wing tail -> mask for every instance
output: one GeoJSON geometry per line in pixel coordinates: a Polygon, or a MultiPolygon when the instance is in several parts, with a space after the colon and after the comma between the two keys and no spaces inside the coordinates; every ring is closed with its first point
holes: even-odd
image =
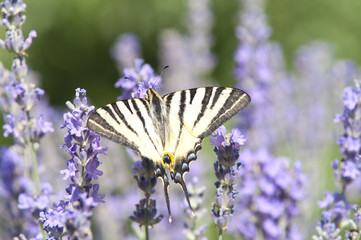
{"type": "Polygon", "coordinates": [[[173,174],[171,175],[173,179],[174,182],[180,185],[184,193],[186,200],[191,211],[192,215],[194,215],[194,212],[190,202],[188,191],[185,183],[184,176],[186,172],[182,175],[178,174],[180,173],[173,174]]]}
{"type": "Polygon", "coordinates": [[[191,162],[195,161],[197,157],[196,154],[201,148],[200,144],[197,144],[197,147],[195,147],[195,152],[191,152],[187,154],[187,158],[182,158],[176,159],[174,168],[174,172],[171,172],[171,176],[173,181],[181,186],[182,189],[184,193],[186,199],[193,216],[193,209],[190,202],[189,195],[185,182],[184,178],[185,174],[189,171],[189,166],[191,162]]]}
{"type": "Polygon", "coordinates": [[[169,219],[169,223],[173,222],[172,221],[170,206],[169,193],[169,184],[168,180],[167,182],[162,181],[164,182],[164,190],[166,202],[168,211],[169,219]]]}
{"type": "Polygon", "coordinates": [[[169,221],[171,224],[172,220],[170,207],[169,192],[169,180],[167,175],[166,172],[165,168],[161,165],[157,165],[156,170],[156,176],[161,179],[163,183],[164,189],[165,198],[167,206],[169,218],[169,221]]]}

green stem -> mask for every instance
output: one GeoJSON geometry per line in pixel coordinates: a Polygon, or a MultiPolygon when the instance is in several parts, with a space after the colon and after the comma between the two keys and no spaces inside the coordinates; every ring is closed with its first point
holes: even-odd
{"type": "Polygon", "coordinates": [[[31,153],[33,169],[32,174],[32,179],[35,185],[36,190],[35,194],[38,195],[40,194],[40,187],[39,178],[37,162],[36,153],[34,143],[30,143],[31,145],[31,150],[30,148],[31,153]]]}
{"type": "Polygon", "coordinates": [[[85,166],[81,165],[81,178],[77,184],[81,192],[84,192],[85,182],[85,166]]]}
{"type": "Polygon", "coordinates": [[[43,224],[41,223],[38,224],[41,234],[42,232],[43,237],[43,240],[46,240],[48,235],[45,230],[44,231],[43,224]]]}
{"type": "Polygon", "coordinates": [[[343,201],[345,202],[346,197],[345,194],[346,187],[345,183],[342,183],[341,196],[343,201]]]}
{"type": "Polygon", "coordinates": [[[144,224],[145,230],[145,240],[149,240],[149,233],[148,220],[149,204],[149,196],[146,196],[146,211],[145,226],[144,224]]]}
{"type": "Polygon", "coordinates": [[[85,173],[85,166],[82,165],[81,167],[82,171],[81,169],[82,182],[81,185],[83,186],[84,185],[85,173]]]}
{"type": "Polygon", "coordinates": [[[223,238],[223,232],[221,228],[219,228],[218,240],[222,240],[223,238]]]}
{"type": "MultiPolygon", "coordinates": [[[[38,195],[40,194],[40,184],[38,170],[36,154],[34,143],[30,143],[31,146],[30,147],[32,162],[33,168],[32,175],[32,179],[35,185],[35,194],[38,195]]],[[[38,226],[41,233],[42,231],[43,237],[45,240],[47,235],[43,227],[43,224],[38,224],[38,226]]]]}
{"type": "MultiPolygon", "coordinates": [[[[30,136],[27,143],[30,148],[30,153],[32,161],[32,180],[35,185],[35,195],[39,195],[40,193],[40,187],[38,170],[37,161],[36,155],[35,144],[31,138],[30,136]]],[[[30,123],[31,118],[30,113],[29,111],[26,111],[27,122],[30,123]]],[[[28,129],[30,133],[31,132],[31,128],[29,123],[28,125],[28,129]]]]}

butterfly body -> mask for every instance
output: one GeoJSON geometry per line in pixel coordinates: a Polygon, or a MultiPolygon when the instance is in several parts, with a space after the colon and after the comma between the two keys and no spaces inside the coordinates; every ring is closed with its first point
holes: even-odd
{"type": "Polygon", "coordinates": [[[168,209],[170,215],[168,190],[169,184],[166,168],[169,169],[171,179],[182,187],[189,205],[190,205],[187,189],[184,180],[184,176],[189,170],[190,163],[195,160],[204,138],[209,135],[230,118],[249,104],[251,98],[240,89],[219,87],[207,87],[190,89],[171,93],[161,97],[153,88],[147,91],[147,98],[142,99],[136,98],[114,102],[96,110],[89,118],[87,125],[89,129],[99,134],[134,150],[144,159],[151,161],[155,167],[155,175],[163,180],[168,209]]]}

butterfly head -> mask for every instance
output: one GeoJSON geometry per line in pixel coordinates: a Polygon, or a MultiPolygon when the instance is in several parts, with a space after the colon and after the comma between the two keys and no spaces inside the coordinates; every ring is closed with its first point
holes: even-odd
{"type": "Polygon", "coordinates": [[[168,166],[174,162],[174,156],[168,152],[165,152],[163,156],[163,163],[168,165],[168,166]]]}
{"type": "Polygon", "coordinates": [[[159,95],[160,94],[153,89],[154,88],[149,88],[146,92],[146,96],[144,97],[150,101],[148,102],[153,102],[151,101],[155,98],[159,99],[163,98],[159,95]]]}

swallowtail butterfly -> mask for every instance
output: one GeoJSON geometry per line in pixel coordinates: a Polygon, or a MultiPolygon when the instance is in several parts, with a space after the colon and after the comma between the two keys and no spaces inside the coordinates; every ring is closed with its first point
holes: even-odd
{"type": "Polygon", "coordinates": [[[208,136],[229,119],[247,106],[251,100],[250,96],[243,91],[235,88],[221,87],[207,87],[203,88],[196,88],[170,93],[162,97],[153,89],[148,89],[146,99],[136,98],[114,102],[98,109],[89,116],[87,127],[100,135],[134,150],[144,159],[148,159],[154,164],[156,176],[162,179],[168,210],[170,217],[169,196],[169,180],[166,167],[169,169],[171,179],[182,187],[189,206],[191,207],[185,182],[183,177],[189,170],[190,163],[195,160],[203,139],[208,136]]]}

